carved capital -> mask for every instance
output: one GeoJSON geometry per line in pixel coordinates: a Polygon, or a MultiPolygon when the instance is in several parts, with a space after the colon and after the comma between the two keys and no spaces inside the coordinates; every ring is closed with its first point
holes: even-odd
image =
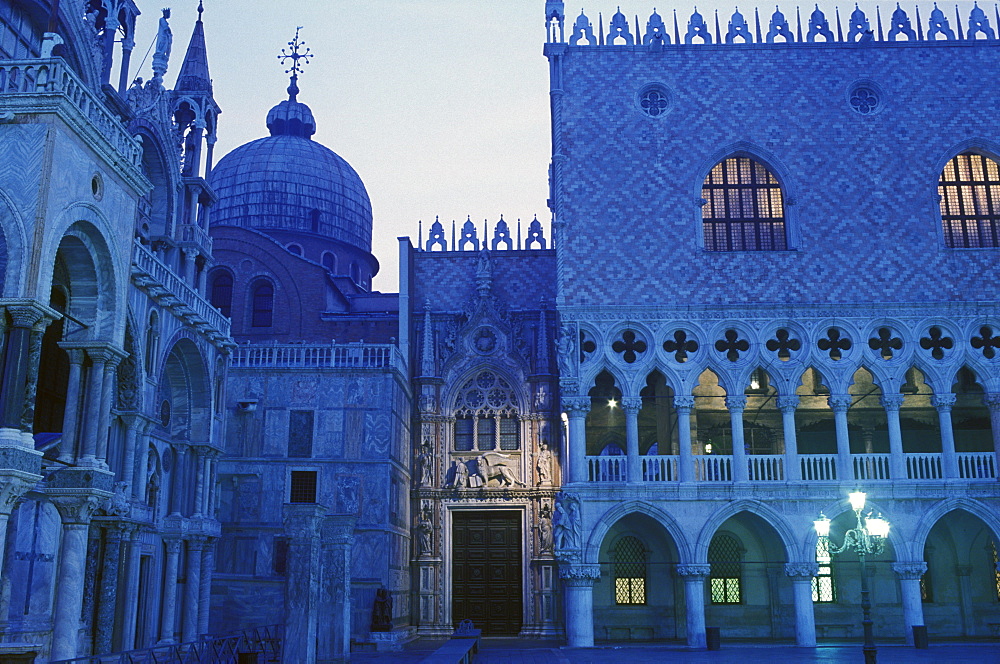
{"type": "Polygon", "coordinates": [[[922,561],[910,561],[908,562],[897,562],[892,564],[892,568],[900,580],[918,580],[927,572],[927,563],[922,561]]]}
{"type": "Polygon", "coordinates": [[[741,412],[746,408],[747,398],[745,395],[735,395],[725,397],[725,407],[731,412],[741,412]]]}
{"type": "Polygon", "coordinates": [[[931,398],[931,405],[940,412],[949,412],[956,403],[957,397],[954,393],[943,393],[941,394],[934,394],[931,398]]]}
{"type": "Polygon", "coordinates": [[[689,412],[694,406],[694,397],[690,395],[676,395],[673,397],[674,407],[676,411],[683,412],[689,412]]]}
{"type": "Polygon", "coordinates": [[[784,570],[786,576],[790,577],[813,578],[818,572],[818,565],[814,562],[801,562],[797,563],[785,563],[784,570]]]}
{"type": "Polygon", "coordinates": [[[992,412],[1000,411],[1000,393],[986,393],[983,397],[983,404],[992,412]]]}
{"type": "Polygon", "coordinates": [[[208,538],[203,536],[196,535],[194,536],[190,536],[187,540],[187,545],[189,553],[192,552],[202,552],[206,547],[208,538]]]}
{"type": "Polygon", "coordinates": [[[565,584],[571,587],[592,587],[601,576],[599,565],[567,564],[559,564],[559,575],[565,584]]]}
{"type": "Polygon", "coordinates": [[[777,397],[776,404],[779,411],[783,413],[794,412],[800,404],[800,399],[798,395],[783,395],[777,397]]]}
{"type": "Polygon", "coordinates": [[[899,411],[904,402],[904,395],[900,394],[885,394],[880,397],[880,403],[886,411],[899,411]]]}
{"type": "Polygon", "coordinates": [[[846,413],[852,404],[853,400],[852,396],[848,394],[837,394],[828,396],[828,404],[831,410],[836,413],[846,413]]]}
{"type": "Polygon", "coordinates": [[[31,329],[43,321],[47,324],[47,318],[43,312],[33,306],[27,305],[21,306],[19,305],[7,306],[7,311],[11,316],[13,327],[27,328],[31,329]]]}
{"type": "Polygon", "coordinates": [[[164,542],[166,550],[169,555],[178,555],[181,549],[181,540],[172,538],[170,539],[164,539],[164,542]]]}
{"type": "Polygon", "coordinates": [[[574,397],[564,397],[561,401],[562,409],[571,419],[585,417],[590,410],[591,406],[591,399],[587,396],[578,396],[574,397]]]}
{"type": "Polygon", "coordinates": [[[677,575],[691,580],[702,579],[709,576],[711,572],[711,566],[708,564],[682,564],[677,567],[677,575]]]}
{"type": "Polygon", "coordinates": [[[53,503],[59,512],[64,525],[88,525],[97,509],[101,506],[102,499],[109,496],[103,495],[85,494],[55,495],[51,497],[53,503]]]}
{"type": "Polygon", "coordinates": [[[623,397],[621,401],[621,407],[626,414],[637,415],[642,406],[642,397],[623,397]]]}

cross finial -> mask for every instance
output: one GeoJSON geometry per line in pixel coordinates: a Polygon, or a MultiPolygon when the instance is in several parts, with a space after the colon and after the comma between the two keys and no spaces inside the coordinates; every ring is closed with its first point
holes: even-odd
{"type": "Polygon", "coordinates": [[[290,49],[290,53],[283,48],[281,55],[277,56],[282,66],[286,65],[288,60],[292,61],[291,67],[285,70],[285,74],[291,74],[291,81],[288,90],[287,90],[293,102],[299,91],[297,84],[298,74],[303,73],[303,66],[308,63],[310,58],[315,57],[311,53],[305,42],[299,40],[299,31],[303,28],[300,26],[296,28],[296,33],[294,39],[287,44],[290,49]]]}
{"type": "Polygon", "coordinates": [[[202,0],[199,0],[199,5],[197,10],[198,12],[198,21],[202,21],[202,16],[204,9],[202,0]]]}

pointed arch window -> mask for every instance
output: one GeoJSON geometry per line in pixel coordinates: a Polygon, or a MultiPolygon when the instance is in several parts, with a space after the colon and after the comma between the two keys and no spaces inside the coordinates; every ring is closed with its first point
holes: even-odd
{"type": "Polygon", "coordinates": [[[736,156],[725,159],[714,166],[703,183],[702,198],[705,202],[702,208],[703,227],[705,248],[710,251],[763,251],[787,249],[783,193],[776,177],[761,163],[748,157],[736,156]]]}
{"type": "Polygon", "coordinates": [[[456,401],[454,433],[454,447],[456,451],[520,450],[520,419],[513,390],[508,382],[491,370],[484,370],[464,384],[456,401]]]}
{"type": "Polygon", "coordinates": [[[719,533],[713,538],[709,547],[708,558],[710,565],[710,582],[711,600],[713,604],[740,604],[742,600],[742,574],[741,563],[743,548],[739,540],[730,533],[719,533]]]}
{"type": "Polygon", "coordinates": [[[950,248],[1000,248],[1000,169],[995,161],[981,154],[967,152],[958,155],[948,162],[940,176],[938,191],[945,244],[950,248]]]}
{"type": "Polygon", "coordinates": [[[252,327],[271,327],[273,323],[274,289],[272,285],[265,281],[256,283],[252,293],[252,314],[251,323],[252,327]]]}
{"type": "Polygon", "coordinates": [[[233,288],[233,278],[231,274],[224,270],[219,270],[212,276],[210,298],[211,304],[217,308],[227,318],[231,317],[231,312],[233,288]]]}
{"type": "Polygon", "coordinates": [[[619,540],[612,554],[613,558],[615,591],[615,600],[617,605],[641,605],[646,603],[646,550],[641,541],[633,536],[625,536],[619,540]]]}

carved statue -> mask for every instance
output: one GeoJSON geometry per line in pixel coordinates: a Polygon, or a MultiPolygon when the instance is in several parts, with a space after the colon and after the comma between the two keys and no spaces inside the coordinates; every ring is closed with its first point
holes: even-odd
{"type": "Polygon", "coordinates": [[[172,46],[172,32],[168,23],[170,16],[170,9],[165,7],[162,11],[162,15],[159,21],[157,38],[156,43],[156,55],[162,56],[165,60],[169,59],[172,46]]]}
{"type": "Polygon", "coordinates": [[[560,493],[557,499],[555,515],[556,519],[554,526],[554,540],[555,548],[560,551],[580,549],[581,529],[579,499],[571,494],[560,493]]]}
{"type": "Polygon", "coordinates": [[[465,488],[468,486],[469,474],[468,466],[463,459],[456,459],[453,463],[454,472],[451,483],[445,486],[457,488],[465,488]]]}
{"type": "Polygon", "coordinates": [[[551,484],[551,470],[552,454],[545,442],[541,440],[540,445],[540,449],[536,459],[536,468],[538,480],[538,485],[551,484]]]}
{"type": "Polygon", "coordinates": [[[547,515],[542,515],[539,520],[538,528],[539,532],[540,553],[551,553],[553,549],[553,529],[551,517],[547,515]]]}
{"type": "Polygon", "coordinates": [[[575,344],[573,327],[566,325],[561,328],[556,347],[560,374],[564,376],[569,376],[573,375],[574,364],[574,356],[575,344]]]}
{"type": "Polygon", "coordinates": [[[392,598],[388,590],[383,586],[377,590],[372,612],[371,631],[376,632],[385,632],[391,630],[392,616],[392,598]]]}
{"type": "Polygon", "coordinates": [[[417,458],[419,466],[419,486],[424,486],[428,487],[432,486],[433,480],[433,456],[428,447],[424,446],[417,458]]]}
{"type": "Polygon", "coordinates": [[[490,280],[492,277],[492,264],[489,252],[486,248],[483,248],[479,254],[476,271],[476,280],[490,280]]]}
{"type": "Polygon", "coordinates": [[[503,484],[507,486],[513,485],[524,486],[524,483],[517,479],[514,471],[510,466],[516,462],[513,458],[497,453],[485,453],[477,458],[477,469],[476,474],[481,480],[484,486],[492,479],[496,478],[503,484]]]}
{"type": "Polygon", "coordinates": [[[128,516],[130,512],[130,504],[127,493],[128,484],[124,482],[116,482],[114,485],[114,493],[108,503],[107,511],[110,515],[122,517],[128,516]]]}
{"type": "Polygon", "coordinates": [[[433,554],[433,525],[430,520],[426,519],[422,513],[418,518],[416,527],[418,538],[418,557],[429,556],[433,554]]]}

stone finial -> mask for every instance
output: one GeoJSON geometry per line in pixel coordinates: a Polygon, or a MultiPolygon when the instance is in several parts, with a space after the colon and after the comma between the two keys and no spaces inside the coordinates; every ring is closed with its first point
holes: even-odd
{"type": "Polygon", "coordinates": [[[705,44],[712,44],[712,39],[709,28],[702,15],[698,11],[696,7],[688,23],[688,28],[685,37],[685,44],[692,44],[695,37],[700,37],[705,44]]]}
{"type": "Polygon", "coordinates": [[[856,4],[855,10],[851,14],[847,39],[850,42],[860,41],[864,39],[866,34],[871,34],[871,30],[870,23],[864,13],[856,4]]]}
{"type": "Polygon", "coordinates": [[[897,3],[896,8],[891,16],[890,20],[892,27],[888,34],[888,41],[895,41],[900,34],[906,35],[909,40],[916,40],[916,34],[911,25],[910,20],[905,12],[897,3]]]}
{"type": "Polygon", "coordinates": [[[594,34],[592,24],[582,10],[580,15],[576,20],[572,28],[570,39],[569,41],[570,45],[577,45],[581,38],[586,39],[588,45],[597,45],[597,41],[594,34]]]}
{"type": "MultiPolygon", "coordinates": [[[[465,250],[466,245],[471,243],[471,250],[476,251],[480,249],[477,232],[475,225],[471,220],[471,218],[467,218],[467,220],[463,225],[460,238],[453,250],[461,251],[465,250]]],[[[485,242],[483,247],[485,249],[485,242]]]]}
{"type": "Polygon", "coordinates": [[[432,225],[429,231],[428,238],[424,247],[426,251],[432,251],[435,246],[439,247],[441,251],[448,251],[447,242],[445,238],[445,231],[438,217],[436,217],[435,221],[432,225]]]}
{"type": "Polygon", "coordinates": [[[546,241],[542,227],[536,216],[530,224],[528,229],[528,233],[524,248],[528,249],[532,248],[534,244],[538,244],[540,249],[546,249],[546,241]]]}
{"type": "Polygon", "coordinates": [[[769,25],[769,30],[766,36],[766,43],[773,43],[776,37],[784,37],[786,42],[793,42],[794,40],[788,21],[782,12],[776,7],[776,11],[772,14],[769,25]]]}
{"type": "Polygon", "coordinates": [[[806,36],[806,42],[814,42],[816,37],[819,35],[823,36],[828,43],[834,41],[834,36],[829,26],[829,22],[825,17],[824,13],[817,6],[816,4],[808,22],[809,29],[806,36]]]}
{"type": "Polygon", "coordinates": [[[505,245],[508,251],[513,249],[513,242],[510,233],[509,226],[502,216],[495,226],[490,248],[495,251],[501,245],[505,245]]]}
{"type": "Polygon", "coordinates": [[[744,43],[753,43],[753,37],[749,26],[744,16],[739,11],[737,7],[728,24],[728,29],[725,38],[725,43],[730,44],[734,43],[736,39],[741,38],[744,43]]]}
{"type": "Polygon", "coordinates": [[[609,26],[609,32],[607,36],[606,43],[610,45],[615,44],[615,41],[620,38],[624,40],[625,45],[634,45],[634,39],[630,31],[628,21],[624,14],[620,11],[620,7],[614,16],[613,16],[609,26]]]}
{"type": "Polygon", "coordinates": [[[978,3],[975,3],[973,8],[970,13],[968,25],[967,39],[971,41],[975,40],[978,33],[982,33],[988,40],[995,40],[995,33],[984,11],[978,7],[978,3]]]}
{"type": "Polygon", "coordinates": [[[309,63],[310,59],[314,56],[306,45],[306,41],[300,41],[299,34],[302,26],[296,28],[296,32],[292,41],[288,42],[289,51],[282,49],[281,55],[277,56],[280,62],[284,66],[291,60],[291,66],[285,70],[285,74],[291,74],[290,84],[287,90],[291,101],[295,101],[297,95],[299,91],[297,84],[298,75],[303,72],[303,66],[309,63]]]}
{"type": "Polygon", "coordinates": [[[645,34],[642,39],[642,45],[650,46],[670,44],[670,38],[667,32],[666,26],[659,14],[654,10],[647,22],[645,34]]]}

